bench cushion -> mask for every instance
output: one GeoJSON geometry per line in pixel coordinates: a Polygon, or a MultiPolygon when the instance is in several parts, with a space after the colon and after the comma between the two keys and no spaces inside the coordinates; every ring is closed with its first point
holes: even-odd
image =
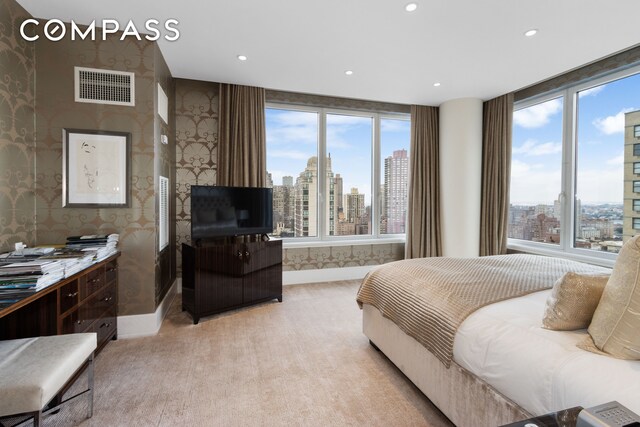
{"type": "Polygon", "coordinates": [[[74,334],[0,341],[0,416],[39,411],[47,404],[72,377],[75,372],[79,369],[95,350],[97,345],[97,337],[95,333],[74,334]]]}

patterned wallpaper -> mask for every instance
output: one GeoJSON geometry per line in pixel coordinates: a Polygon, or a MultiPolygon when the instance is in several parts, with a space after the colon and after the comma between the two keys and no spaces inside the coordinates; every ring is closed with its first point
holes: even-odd
{"type": "Polygon", "coordinates": [[[36,196],[37,244],[62,243],[69,234],[120,233],[119,247],[123,255],[120,260],[119,315],[150,313],[155,310],[157,293],[156,274],[157,255],[155,145],[154,141],[155,105],[155,46],[152,42],[131,40],[119,41],[117,36],[104,41],[71,41],[67,39],[52,43],[42,36],[36,44],[36,70],[37,78],[36,105],[37,155],[36,196]],[[131,161],[131,206],[126,208],[88,209],[62,207],[62,128],[94,129],[130,132],[132,137],[131,161]],[[74,102],[74,66],[82,66],[136,72],[136,107],[74,102]]]}
{"type": "Polygon", "coordinates": [[[216,183],[218,133],[219,89],[219,84],[208,82],[179,79],[175,79],[176,100],[175,104],[176,138],[176,224],[177,259],[178,271],[181,272],[181,243],[191,243],[190,185],[212,185],[216,183]]]}
{"type": "MultiPolygon", "coordinates": [[[[212,185],[216,183],[218,131],[218,83],[175,79],[176,91],[176,151],[177,233],[178,271],[181,272],[181,243],[190,243],[190,185],[212,185]]],[[[404,244],[380,244],[308,248],[288,248],[283,251],[283,270],[297,270],[376,265],[404,258],[404,244]]],[[[278,91],[279,100],[284,101],[286,93],[278,91]]],[[[341,103],[359,102],[342,99],[341,103]]]]}
{"type": "Polygon", "coordinates": [[[21,241],[32,246],[35,240],[34,227],[34,153],[35,115],[34,111],[35,95],[35,54],[33,45],[24,41],[19,34],[19,27],[22,21],[31,16],[13,0],[0,0],[0,252],[12,250],[14,243],[21,241]]]}
{"type": "Polygon", "coordinates": [[[373,244],[342,246],[299,248],[289,248],[284,250],[283,271],[289,271],[313,269],[333,268],[352,267],[382,264],[398,260],[404,259],[404,243],[382,243],[380,244],[373,244]]]}

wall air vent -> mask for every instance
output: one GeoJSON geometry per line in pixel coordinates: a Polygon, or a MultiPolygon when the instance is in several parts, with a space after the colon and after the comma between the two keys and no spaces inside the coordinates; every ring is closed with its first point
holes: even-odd
{"type": "Polygon", "coordinates": [[[75,101],[80,102],[130,106],[135,106],[135,74],[131,72],[95,69],[82,67],[75,67],[75,101]]]}

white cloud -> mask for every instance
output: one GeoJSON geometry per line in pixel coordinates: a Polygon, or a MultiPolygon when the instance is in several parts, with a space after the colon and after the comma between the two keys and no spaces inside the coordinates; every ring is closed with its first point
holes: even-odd
{"type": "MultiPolygon", "coordinates": [[[[534,205],[541,203],[550,205],[557,199],[561,189],[561,170],[559,166],[553,169],[547,169],[548,165],[540,164],[531,164],[514,159],[511,166],[511,177],[510,204],[534,205]]],[[[577,196],[583,203],[623,203],[623,163],[617,163],[620,157],[616,156],[605,163],[609,166],[596,169],[588,169],[578,170],[577,177],[577,196]]]]}
{"type": "Polygon", "coordinates": [[[619,167],[603,169],[578,170],[577,177],[577,196],[583,203],[623,203],[624,197],[623,195],[624,175],[622,163],[619,167]]]}
{"type": "Polygon", "coordinates": [[[621,110],[621,111],[614,115],[596,119],[592,122],[595,127],[602,133],[606,135],[611,135],[617,133],[624,133],[625,113],[636,110],[633,108],[625,108],[621,110]]]}
{"type": "Polygon", "coordinates": [[[560,153],[562,152],[562,144],[553,142],[539,143],[536,140],[530,139],[525,141],[522,145],[518,147],[514,147],[512,150],[514,154],[523,154],[527,156],[539,156],[560,153]]]}
{"type": "Polygon", "coordinates": [[[624,153],[622,150],[619,155],[608,160],[606,162],[607,165],[616,166],[618,166],[622,167],[624,164],[624,153]]]}
{"type": "Polygon", "coordinates": [[[318,140],[318,118],[316,113],[289,111],[284,111],[273,114],[269,113],[269,118],[275,125],[270,127],[267,137],[267,144],[284,144],[291,143],[316,145],[318,140]]]}
{"type": "Polygon", "coordinates": [[[514,159],[511,165],[511,178],[510,201],[513,204],[539,204],[537,203],[551,204],[557,199],[561,189],[561,174],[560,165],[555,169],[547,170],[544,165],[536,164],[530,164],[514,159]]]}
{"type": "Polygon", "coordinates": [[[559,98],[516,111],[513,114],[513,123],[525,128],[536,128],[544,126],[549,122],[549,118],[562,110],[562,103],[559,98]]]}
{"type": "Polygon", "coordinates": [[[410,121],[406,120],[392,119],[381,119],[381,132],[404,132],[410,130],[410,121]]]}
{"type": "Polygon", "coordinates": [[[589,96],[595,96],[597,95],[605,89],[606,85],[599,85],[601,86],[596,86],[592,88],[585,90],[579,92],[579,98],[581,98],[589,96]]]}

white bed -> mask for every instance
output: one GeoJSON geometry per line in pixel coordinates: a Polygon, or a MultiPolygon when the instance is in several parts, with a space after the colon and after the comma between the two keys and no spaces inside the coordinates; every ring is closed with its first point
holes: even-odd
{"type": "Polygon", "coordinates": [[[481,308],[469,316],[458,329],[455,339],[453,363],[449,369],[414,339],[404,333],[390,320],[382,316],[376,307],[366,304],[363,308],[363,330],[375,345],[397,366],[458,426],[494,426],[574,406],[588,407],[615,400],[640,414],[640,361],[626,361],[587,352],[574,346],[586,335],[586,330],[566,332],[545,330],[541,326],[545,302],[549,294],[548,290],[500,302],[481,308]]]}

